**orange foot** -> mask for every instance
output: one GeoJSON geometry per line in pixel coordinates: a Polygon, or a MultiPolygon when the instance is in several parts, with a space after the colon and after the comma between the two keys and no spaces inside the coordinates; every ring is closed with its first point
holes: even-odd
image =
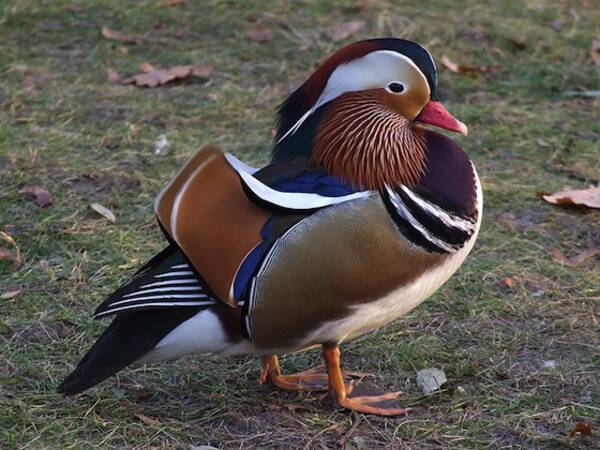
{"type": "MultiPolygon", "coordinates": [[[[264,384],[270,381],[276,386],[282,389],[299,391],[324,390],[328,390],[328,373],[326,367],[314,368],[301,372],[295,374],[283,375],[276,355],[268,355],[263,357],[263,364],[259,378],[259,381],[264,384]]],[[[349,380],[353,377],[360,378],[372,375],[371,374],[359,372],[343,372],[342,377],[349,380]]]]}
{"type": "Polygon", "coordinates": [[[407,415],[412,409],[395,407],[392,401],[398,398],[401,392],[396,392],[381,394],[370,392],[360,386],[346,385],[343,378],[340,366],[340,353],[339,346],[323,347],[323,356],[327,365],[329,389],[329,395],[337,406],[363,413],[385,416],[407,415]]]}

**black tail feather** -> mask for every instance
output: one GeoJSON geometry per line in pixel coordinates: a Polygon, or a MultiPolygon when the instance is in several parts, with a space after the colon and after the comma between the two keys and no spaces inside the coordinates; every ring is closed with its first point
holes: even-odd
{"type": "Polygon", "coordinates": [[[186,307],[173,309],[168,312],[154,310],[137,312],[116,317],[110,325],[95,343],[80,362],[72,373],[68,375],[60,385],[58,391],[67,395],[72,395],[89,389],[139,359],[155,347],[158,342],[179,324],[196,314],[200,308],[186,307]]]}

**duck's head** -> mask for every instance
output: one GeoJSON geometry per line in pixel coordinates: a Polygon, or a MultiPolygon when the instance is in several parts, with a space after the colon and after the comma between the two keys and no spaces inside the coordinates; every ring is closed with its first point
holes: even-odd
{"type": "Polygon", "coordinates": [[[393,38],[381,38],[357,42],[342,48],[325,60],[307,80],[280,106],[277,139],[274,149],[276,159],[308,147],[313,163],[322,166],[331,173],[360,186],[377,189],[386,184],[416,184],[425,171],[426,157],[424,124],[467,135],[467,127],[449,113],[441,103],[435,100],[437,77],[435,64],[431,55],[425,48],[411,41],[393,38]]]}

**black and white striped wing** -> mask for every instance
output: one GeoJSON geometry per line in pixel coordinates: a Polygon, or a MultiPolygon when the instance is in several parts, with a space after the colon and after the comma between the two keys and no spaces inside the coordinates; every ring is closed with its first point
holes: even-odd
{"type": "Polygon", "coordinates": [[[198,307],[214,305],[218,302],[201,278],[192,270],[182,253],[175,245],[171,245],[157,255],[138,271],[130,282],[120,288],[107,298],[94,312],[95,319],[115,314],[125,313],[142,310],[182,307],[198,307]]]}

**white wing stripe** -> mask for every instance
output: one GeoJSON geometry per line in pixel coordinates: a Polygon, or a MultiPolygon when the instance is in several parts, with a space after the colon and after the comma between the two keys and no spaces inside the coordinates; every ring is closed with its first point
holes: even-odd
{"type": "Polygon", "coordinates": [[[163,281],[151,283],[140,286],[140,289],[145,288],[149,288],[149,287],[169,285],[188,284],[193,284],[199,286],[201,286],[196,278],[187,278],[185,279],[179,279],[163,281]]]}
{"type": "MultiPolygon", "coordinates": [[[[132,298],[111,303],[110,307],[117,305],[125,303],[139,302],[143,300],[155,300],[178,299],[209,299],[208,295],[202,294],[193,294],[189,295],[185,294],[173,294],[171,295],[160,295],[148,296],[136,298],[132,298]]],[[[145,305],[147,303],[144,303],[137,306],[145,305]]]]}
{"type": "Polygon", "coordinates": [[[180,264],[172,266],[171,265],[171,269],[187,269],[189,268],[188,264],[180,264]]]}
{"type": "Polygon", "coordinates": [[[362,191],[342,196],[334,197],[328,197],[313,193],[285,192],[275,190],[266,185],[250,174],[246,172],[240,167],[239,162],[232,154],[224,154],[230,165],[236,170],[242,179],[243,183],[259,198],[277,206],[288,209],[296,209],[301,210],[316,209],[337,204],[355,199],[367,197],[371,195],[371,191],[362,191]]]}
{"type": "Polygon", "coordinates": [[[169,272],[156,275],[155,274],[155,278],[161,278],[175,276],[191,275],[195,274],[191,271],[176,271],[172,272],[169,272]]]}
{"type": "Polygon", "coordinates": [[[147,303],[140,305],[130,305],[117,308],[113,308],[102,312],[96,315],[97,318],[103,316],[112,314],[120,311],[144,307],[161,306],[159,307],[180,306],[209,306],[214,305],[214,302],[200,301],[196,302],[163,302],[147,303]]]}
{"type": "Polygon", "coordinates": [[[124,295],[123,298],[126,298],[134,296],[144,295],[149,293],[158,292],[162,292],[185,291],[201,291],[203,290],[201,286],[185,286],[181,287],[171,287],[155,288],[151,289],[141,290],[131,293],[124,295]]]}

